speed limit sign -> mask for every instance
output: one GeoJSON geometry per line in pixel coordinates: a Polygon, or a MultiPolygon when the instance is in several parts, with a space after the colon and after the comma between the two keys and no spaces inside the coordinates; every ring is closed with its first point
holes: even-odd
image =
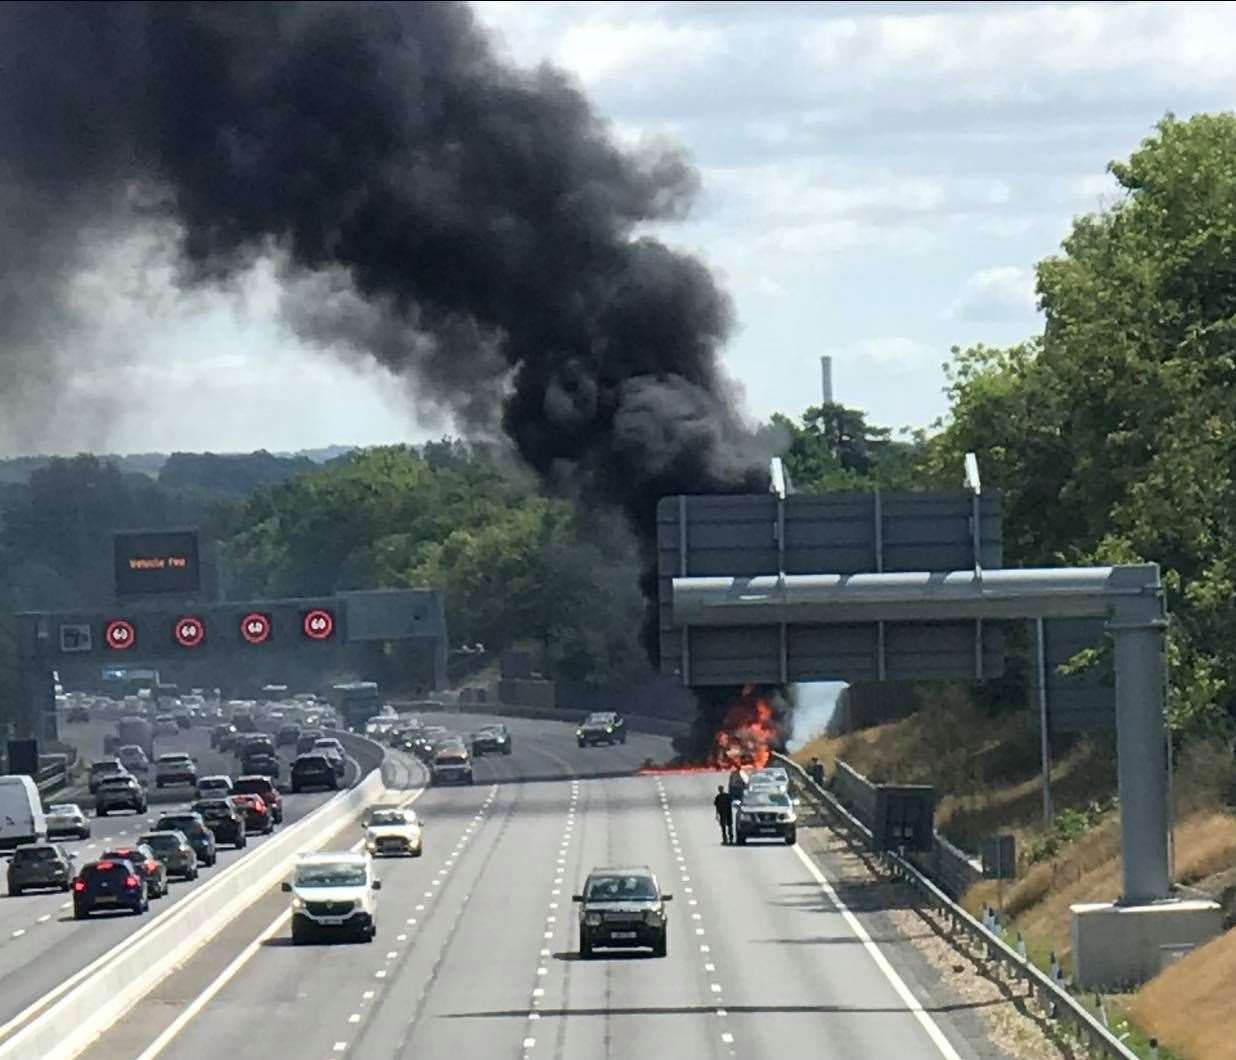
{"type": "Polygon", "coordinates": [[[183,616],[176,621],[174,628],[174,635],[177,643],[186,648],[195,648],[203,642],[205,635],[205,624],[198,616],[183,616]]]}
{"type": "Polygon", "coordinates": [[[242,637],[247,643],[255,645],[262,644],[270,638],[272,627],[270,616],[259,612],[252,612],[242,617],[240,628],[242,637]]]}
{"type": "Polygon", "coordinates": [[[136,642],[136,635],[134,627],[129,621],[122,619],[115,619],[108,622],[105,628],[104,635],[105,642],[110,649],[120,651],[131,649],[136,642]]]}
{"type": "Polygon", "coordinates": [[[327,609],[314,609],[305,613],[303,620],[303,629],[305,636],[313,640],[322,641],[330,638],[334,631],[334,615],[327,609]]]}

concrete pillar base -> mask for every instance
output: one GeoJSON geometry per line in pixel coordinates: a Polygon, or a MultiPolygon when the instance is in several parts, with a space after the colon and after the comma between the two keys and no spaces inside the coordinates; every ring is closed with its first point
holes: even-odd
{"type": "Polygon", "coordinates": [[[1172,961],[1192,948],[1200,946],[1221,934],[1223,913],[1218,903],[1207,900],[1179,900],[1172,899],[1144,905],[1121,905],[1113,903],[1081,903],[1071,906],[1072,918],[1071,932],[1075,984],[1084,989],[1114,988],[1139,984],[1151,979],[1172,961]]]}

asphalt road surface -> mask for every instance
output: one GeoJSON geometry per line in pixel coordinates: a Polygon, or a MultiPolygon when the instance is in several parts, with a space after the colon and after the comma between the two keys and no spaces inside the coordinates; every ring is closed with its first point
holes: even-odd
{"type": "Polygon", "coordinates": [[[287,897],[274,889],[194,956],[90,1048],[91,1058],[297,1057],[563,1060],[764,1057],[924,1060],[999,1056],[974,1030],[973,1015],[959,999],[942,999],[893,939],[887,946],[875,912],[845,913],[807,855],[780,844],[722,847],[711,813],[717,774],[632,775],[643,759],[666,757],[669,741],[633,734],[627,747],[578,749],[570,727],[552,722],[510,720],[515,753],[478,761],[475,786],[407,793],[425,824],[425,856],[381,861],[377,941],[292,947],[288,938],[287,897]],[[607,953],[581,961],[573,894],[594,865],[649,864],[672,894],[668,957],[607,953]]]}
{"type": "MultiPolygon", "coordinates": [[[[0,1036],[9,1021],[54,987],[103,954],[136,929],[266,840],[264,836],[252,835],[244,851],[221,845],[216,867],[200,867],[198,881],[172,880],[169,895],[152,901],[149,915],[136,917],[125,912],[95,914],[83,921],[73,920],[71,895],[59,892],[39,891],[10,896],[0,899],[0,1036]]],[[[159,814],[188,805],[196,796],[189,786],[155,790],[152,773],[149,813],[137,816],[129,811],[116,811],[103,818],[94,817],[93,800],[88,795],[78,800],[91,819],[92,836],[85,840],[55,840],[77,855],[79,865],[88,862],[109,848],[133,842],[141,833],[152,830],[159,814]]],[[[200,775],[223,773],[238,776],[239,768],[233,754],[213,752],[209,747],[209,729],[199,728],[184,731],[178,739],[165,738],[156,751],[187,751],[198,759],[200,775]]],[[[92,723],[88,726],[66,727],[62,735],[75,742],[80,739],[87,757],[101,757],[101,731],[114,731],[114,726],[92,723]]],[[[295,822],[331,796],[333,792],[284,795],[284,825],[295,822]]],[[[286,781],[289,749],[280,748],[286,781]]],[[[74,793],[66,792],[48,801],[71,801],[74,793]]],[[[348,782],[355,781],[355,767],[349,764],[348,782]]]]}

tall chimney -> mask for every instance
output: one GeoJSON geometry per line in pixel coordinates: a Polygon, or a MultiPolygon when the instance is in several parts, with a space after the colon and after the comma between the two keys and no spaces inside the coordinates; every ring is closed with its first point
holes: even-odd
{"type": "Polygon", "coordinates": [[[832,365],[830,356],[821,356],[820,361],[821,365],[822,387],[822,402],[825,404],[833,404],[832,365]]]}

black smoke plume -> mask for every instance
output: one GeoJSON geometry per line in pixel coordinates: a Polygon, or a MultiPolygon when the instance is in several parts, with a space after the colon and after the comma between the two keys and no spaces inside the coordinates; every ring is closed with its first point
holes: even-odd
{"type": "Polygon", "coordinates": [[[405,376],[418,400],[451,409],[465,431],[504,433],[545,482],[585,503],[625,512],[652,560],[655,499],[665,494],[763,488],[763,472],[732,402],[716,354],[731,328],[731,306],[703,264],[639,233],[641,224],[683,216],[696,188],[697,176],[681,154],[664,146],[635,150],[618,148],[584,96],[555,68],[517,69],[499,59],[467,6],[448,3],[39,3],[0,5],[0,178],[4,276],[0,290],[0,394],[30,396],[31,382],[81,368],[55,336],[73,261],[88,241],[132,223],[173,234],[182,287],[233,280],[263,256],[282,263],[288,317],[301,334],[329,349],[346,347],[405,376]]]}

